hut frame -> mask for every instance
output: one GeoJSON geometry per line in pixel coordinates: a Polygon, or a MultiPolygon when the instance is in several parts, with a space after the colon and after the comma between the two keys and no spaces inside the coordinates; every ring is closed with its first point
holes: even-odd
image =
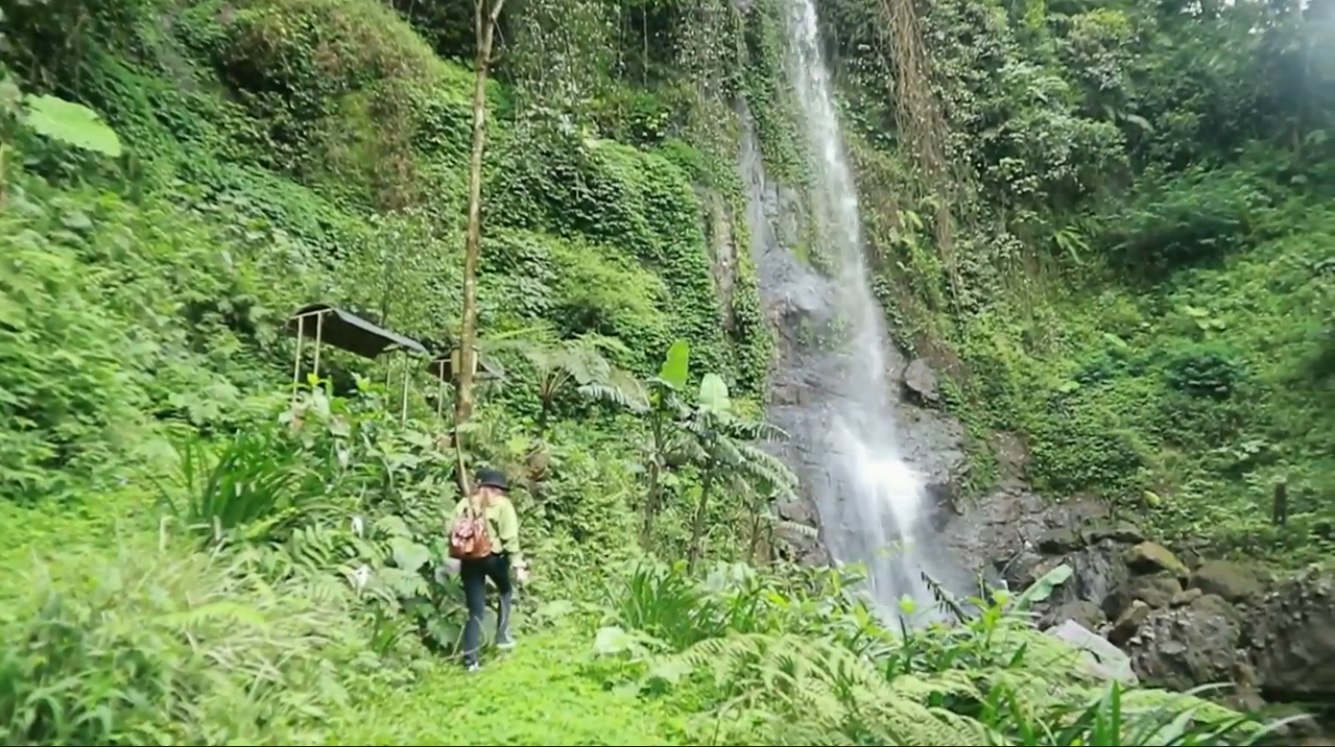
{"type": "MultiPolygon", "coordinates": [[[[287,330],[296,337],[293,373],[293,396],[295,401],[301,378],[303,345],[309,328],[313,327],[314,343],[312,373],[319,377],[321,349],[326,343],[340,349],[374,361],[386,352],[397,353],[401,363],[402,379],[400,417],[403,421],[407,415],[408,391],[411,368],[407,362],[409,355],[429,355],[426,348],[418,341],[384,328],[348,311],[323,303],[312,303],[297,309],[287,320],[287,330]]],[[[394,359],[387,363],[386,389],[391,385],[394,371],[394,359]]]]}
{"type": "MultiPolygon", "coordinates": [[[[461,347],[453,346],[447,352],[438,354],[427,364],[426,369],[438,381],[437,402],[437,417],[443,418],[444,403],[446,399],[446,386],[457,384],[457,373],[462,367],[461,360],[461,347]]],[[[499,379],[504,375],[499,367],[483,356],[475,346],[472,358],[472,370],[475,381],[485,381],[499,379]]]]}

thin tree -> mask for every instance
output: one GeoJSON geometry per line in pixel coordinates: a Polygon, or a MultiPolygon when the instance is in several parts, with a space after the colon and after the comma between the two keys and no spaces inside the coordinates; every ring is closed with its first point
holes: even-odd
{"type": "Polygon", "coordinates": [[[475,78],[472,106],[473,122],[469,182],[469,195],[463,278],[463,304],[455,408],[456,447],[458,451],[461,487],[467,489],[467,474],[464,463],[460,428],[470,419],[474,408],[473,375],[475,360],[477,301],[477,273],[480,254],[481,232],[482,171],[486,144],[486,123],[487,111],[486,90],[495,29],[505,0],[475,0],[475,37],[476,41],[475,78]]]}

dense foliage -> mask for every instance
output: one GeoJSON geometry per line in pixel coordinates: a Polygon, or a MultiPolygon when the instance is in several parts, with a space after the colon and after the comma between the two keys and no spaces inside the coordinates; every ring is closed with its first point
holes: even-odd
{"type": "MultiPolygon", "coordinates": [[[[195,2],[38,0],[3,8],[0,65],[0,504],[7,578],[0,584],[0,732],[7,744],[1239,744],[1261,738],[1252,722],[1191,697],[1108,686],[1087,673],[1070,650],[1024,626],[1030,595],[974,600],[982,615],[918,631],[889,630],[855,593],[852,572],[791,569],[775,553],[773,503],[791,494],[794,477],[756,443],[778,437],[759,417],[772,344],[759,301],[735,163],[735,100],[749,102],[770,174],[799,186],[808,181],[784,75],[782,3],[538,1],[509,5],[492,87],[480,301],[481,349],[498,376],[483,385],[465,456],[510,472],[535,573],[521,600],[522,646],[468,680],[452,661],[462,617],[458,580],[442,572],[443,519],[455,500],[448,393],[417,361],[359,359],[325,345],[316,377],[309,345],[293,383],[294,344],[282,326],[293,307],[328,300],[446,350],[458,324],[471,81],[471,6],[363,0],[252,0],[195,2]]],[[[979,482],[988,475],[987,432],[1010,428],[1029,436],[1035,479],[1053,491],[1098,490],[1147,510],[1167,528],[1295,558],[1329,549],[1332,436],[1327,144],[1320,16],[1247,3],[1193,10],[1130,3],[1098,9],[953,0],[923,8],[848,0],[824,5],[886,305],[899,333],[953,376],[952,405],[977,432],[979,482]],[[1282,477],[1294,498],[1286,526],[1266,527],[1259,506],[1282,477]]]]}
{"type": "Polygon", "coordinates": [[[870,236],[883,261],[881,294],[904,341],[952,374],[956,409],[980,435],[975,475],[989,476],[988,433],[1015,431],[1029,443],[1031,478],[1048,492],[1103,494],[1175,537],[1288,562],[1328,557],[1332,546],[1335,410],[1332,406],[1332,295],[1331,132],[1335,90],[1328,44],[1335,25],[1331,3],[982,2],[947,0],[916,17],[895,3],[833,2],[830,17],[841,65],[870,236]],[[1288,522],[1272,525],[1272,494],[1277,484],[1287,485],[1288,522]]]}

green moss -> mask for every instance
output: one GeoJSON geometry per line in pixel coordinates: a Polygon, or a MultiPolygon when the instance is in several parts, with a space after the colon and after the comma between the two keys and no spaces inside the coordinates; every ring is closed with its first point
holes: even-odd
{"type": "Polygon", "coordinates": [[[1334,436],[1324,375],[1318,366],[1327,300],[1310,268],[1312,247],[1328,240],[1335,215],[1299,201],[1284,210],[1289,235],[1258,244],[1251,252],[1231,256],[1219,266],[1179,271],[1168,284],[1148,288],[1111,285],[1043,297],[1027,316],[1002,310],[1015,301],[997,300],[991,313],[966,327],[961,351],[971,370],[970,393],[960,410],[991,427],[1027,434],[1033,454],[1032,471],[1038,486],[1058,495],[1088,491],[1103,494],[1146,512],[1150,521],[1167,534],[1207,538],[1221,550],[1278,553],[1295,563],[1328,552],[1320,527],[1332,518],[1322,496],[1328,494],[1331,455],[1323,446],[1334,436]],[[1282,480],[1291,487],[1290,523],[1287,528],[1270,527],[1270,487],[1282,480]]]}
{"type": "Polygon", "coordinates": [[[758,137],[768,173],[774,178],[795,187],[808,184],[810,175],[805,144],[798,125],[796,103],[785,73],[784,50],[786,46],[782,6],[772,0],[762,0],[753,4],[745,19],[743,42],[746,55],[742,70],[743,90],[756,124],[758,137]]]}

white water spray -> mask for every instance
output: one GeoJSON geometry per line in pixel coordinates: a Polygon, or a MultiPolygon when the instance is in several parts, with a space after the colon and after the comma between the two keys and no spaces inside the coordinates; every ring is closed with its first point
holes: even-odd
{"type": "Polygon", "coordinates": [[[829,479],[825,485],[811,485],[820,511],[827,544],[838,561],[863,563],[868,567],[870,592],[877,602],[888,607],[906,595],[925,602],[929,592],[920,574],[937,575],[929,564],[930,548],[921,545],[932,538],[926,524],[928,499],[920,476],[903,460],[896,435],[895,415],[885,353],[889,348],[882,309],[873,296],[861,233],[858,196],[843,144],[830,75],[821,46],[814,0],[786,0],[789,56],[787,62],[811,153],[814,188],[811,195],[819,245],[815,250],[834,266],[825,294],[843,343],[842,350],[824,354],[838,358],[823,384],[829,420],[808,425],[808,430],[823,427],[829,479]]]}

